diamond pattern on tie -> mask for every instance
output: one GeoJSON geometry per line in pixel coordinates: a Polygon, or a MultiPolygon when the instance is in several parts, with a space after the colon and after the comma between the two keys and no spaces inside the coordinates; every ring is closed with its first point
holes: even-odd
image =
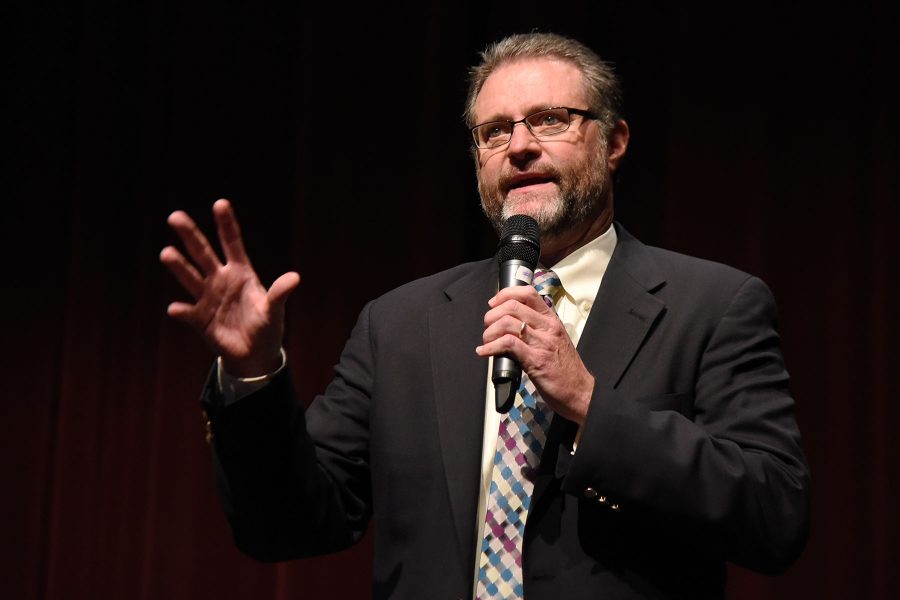
{"type": "MultiPolygon", "coordinates": [[[[541,398],[527,375],[523,373],[522,381],[513,406],[500,422],[492,478],[487,503],[476,599],[517,600],[523,598],[522,557],[522,542],[534,484],[534,478],[546,440],[546,436],[553,413],[541,398]]],[[[552,309],[553,297],[562,287],[554,272],[538,270],[535,275],[534,286],[552,309]]]]}
{"type": "Polygon", "coordinates": [[[532,284],[550,308],[554,307],[554,300],[559,292],[562,288],[561,281],[552,270],[537,269],[532,284]]]}

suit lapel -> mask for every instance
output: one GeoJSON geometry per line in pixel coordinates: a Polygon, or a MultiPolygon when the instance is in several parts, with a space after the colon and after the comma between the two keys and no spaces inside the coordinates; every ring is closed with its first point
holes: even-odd
{"type": "Polygon", "coordinates": [[[435,384],[435,397],[439,436],[460,557],[466,570],[474,564],[474,535],[482,456],[487,360],[475,355],[475,346],[481,343],[483,328],[483,316],[487,309],[487,300],[495,293],[497,278],[496,261],[490,260],[477,265],[475,270],[449,286],[445,291],[447,302],[435,305],[429,311],[428,319],[430,351],[435,384]]]}
{"type": "MultiPolygon", "coordinates": [[[[608,266],[577,348],[581,358],[600,386],[615,388],[665,307],[665,303],[652,294],[666,283],[660,270],[645,246],[617,224],[618,243],[608,266]]],[[[553,480],[563,478],[568,469],[569,451],[578,428],[576,424],[557,415],[552,422],[540,469],[542,475],[536,482],[533,494],[536,499],[541,496],[553,480]]]]}
{"type": "Polygon", "coordinates": [[[612,388],[616,387],[657,319],[665,307],[665,303],[652,293],[666,283],[658,267],[645,246],[617,224],[618,243],[604,277],[578,345],[578,350],[582,359],[601,385],[612,388]]]}

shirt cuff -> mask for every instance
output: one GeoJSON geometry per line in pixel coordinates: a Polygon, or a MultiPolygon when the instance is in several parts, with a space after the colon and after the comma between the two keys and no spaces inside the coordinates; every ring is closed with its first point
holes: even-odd
{"type": "Polygon", "coordinates": [[[286,353],[283,346],[280,350],[281,358],[281,364],[274,372],[260,376],[246,378],[233,376],[225,371],[221,356],[217,360],[217,382],[219,390],[223,397],[224,405],[227,406],[263,388],[286,367],[286,353]]]}

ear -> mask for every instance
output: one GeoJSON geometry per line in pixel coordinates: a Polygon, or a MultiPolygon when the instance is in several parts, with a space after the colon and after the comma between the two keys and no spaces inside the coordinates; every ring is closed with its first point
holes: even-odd
{"type": "Polygon", "coordinates": [[[607,159],[609,168],[611,172],[615,172],[625,155],[630,137],[629,127],[625,121],[620,119],[615,124],[609,135],[607,143],[607,151],[608,155],[607,159]]]}

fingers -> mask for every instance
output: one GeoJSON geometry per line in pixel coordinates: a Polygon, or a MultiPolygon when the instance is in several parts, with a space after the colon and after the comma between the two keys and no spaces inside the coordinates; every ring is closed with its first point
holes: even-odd
{"type": "Polygon", "coordinates": [[[160,252],[160,260],[168,269],[185,289],[194,299],[198,299],[202,293],[203,289],[203,278],[193,265],[192,266],[177,249],[169,245],[160,252]]]}
{"type": "Polygon", "coordinates": [[[167,308],[167,314],[171,317],[188,324],[193,325],[194,306],[188,303],[180,302],[172,302],[167,308]]]}
{"type": "Polygon", "coordinates": [[[239,227],[234,211],[229,201],[225,199],[220,199],[213,204],[213,212],[217,226],[217,230],[221,246],[227,261],[240,262],[249,264],[239,227]]]}
{"type": "Polygon", "coordinates": [[[511,300],[521,303],[535,311],[542,314],[548,314],[553,312],[546,304],[536,290],[531,286],[515,286],[502,289],[487,303],[493,308],[511,300]]]}
{"type": "Polygon", "coordinates": [[[300,275],[295,272],[288,272],[279,277],[271,286],[267,293],[268,301],[275,307],[279,307],[283,306],[289,296],[298,286],[300,282],[300,275]]]}
{"type": "Polygon", "coordinates": [[[526,322],[510,315],[505,315],[485,328],[483,335],[483,342],[487,343],[500,338],[505,335],[510,335],[522,339],[527,327],[526,322]]]}
{"type": "Polygon", "coordinates": [[[558,338],[563,335],[567,337],[555,312],[547,306],[532,286],[518,286],[503,289],[489,301],[490,308],[485,315],[484,320],[483,344],[475,350],[481,356],[509,354],[522,363],[530,350],[548,350],[558,344],[558,338]]]}
{"type": "Polygon", "coordinates": [[[210,275],[222,266],[208,241],[190,217],[184,211],[175,211],[168,217],[168,223],[178,235],[182,241],[189,255],[205,274],[210,275]]]}
{"type": "Polygon", "coordinates": [[[490,308],[485,315],[485,327],[482,344],[475,349],[477,356],[508,356],[518,362],[550,407],[558,414],[579,424],[583,423],[591,400],[595,382],[593,377],[586,368],[556,312],[547,306],[537,292],[528,285],[503,289],[489,301],[490,308]]]}
{"type": "Polygon", "coordinates": [[[527,362],[525,358],[529,349],[529,345],[527,344],[515,334],[511,333],[506,333],[493,339],[486,336],[483,344],[476,347],[476,354],[483,357],[505,355],[513,358],[525,367],[527,362]]]}
{"type": "MultiPolygon", "coordinates": [[[[545,330],[550,326],[551,320],[557,320],[555,313],[544,310],[535,310],[530,306],[516,300],[508,300],[487,311],[484,318],[484,326],[487,329],[505,317],[512,317],[519,322],[525,322],[531,327],[537,330],[545,330]]],[[[516,328],[522,326],[517,323],[516,328]]]]}

